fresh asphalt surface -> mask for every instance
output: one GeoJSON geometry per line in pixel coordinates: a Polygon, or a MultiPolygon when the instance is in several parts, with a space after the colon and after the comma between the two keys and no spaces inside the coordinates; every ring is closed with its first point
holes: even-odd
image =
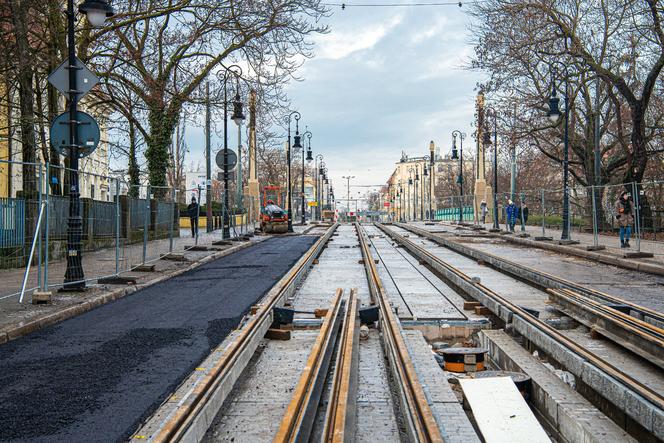
{"type": "Polygon", "coordinates": [[[212,262],[61,323],[0,346],[0,441],[63,442],[122,441],[127,439],[136,428],[195,367],[239,322],[244,313],[282,277],[317,239],[312,236],[286,236],[270,239],[212,262]]]}

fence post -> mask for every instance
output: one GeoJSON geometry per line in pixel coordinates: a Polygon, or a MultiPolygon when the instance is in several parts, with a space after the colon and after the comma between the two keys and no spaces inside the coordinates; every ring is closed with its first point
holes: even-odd
{"type": "Polygon", "coordinates": [[[147,247],[148,235],[149,224],[150,210],[150,185],[147,185],[146,192],[147,193],[146,198],[146,205],[144,217],[144,225],[143,244],[142,259],[142,263],[145,264],[146,262],[147,247]]]}
{"type": "Polygon", "coordinates": [[[520,209],[521,227],[521,231],[524,232],[526,231],[524,213],[524,193],[520,193],[519,198],[520,196],[520,209]]]}
{"type": "MultiPolygon", "coordinates": [[[[197,185],[197,196],[198,200],[197,209],[196,222],[195,226],[196,227],[192,226],[195,230],[195,245],[198,245],[199,231],[198,227],[199,223],[200,210],[201,198],[201,189],[200,185],[197,185]]],[[[207,207],[206,210],[208,209],[207,207]]]]}
{"type": "Polygon", "coordinates": [[[635,232],[637,248],[637,252],[641,252],[640,245],[641,230],[640,221],[640,201],[638,187],[636,182],[632,182],[632,193],[634,196],[634,202],[635,212],[634,216],[635,220],[635,232]]]}
{"type": "Polygon", "coordinates": [[[119,179],[117,179],[115,189],[116,211],[115,218],[116,222],[115,231],[115,272],[118,276],[120,272],[119,267],[119,251],[120,223],[121,212],[120,207],[120,184],[119,179]]]}
{"type": "Polygon", "coordinates": [[[170,219],[169,228],[169,253],[172,253],[173,249],[173,238],[174,220],[176,216],[179,212],[177,202],[177,190],[173,188],[172,192],[173,198],[172,207],[172,211],[170,219]]]}
{"type": "Polygon", "coordinates": [[[592,200],[592,209],[593,231],[593,245],[595,248],[598,247],[598,225],[596,197],[596,193],[595,186],[591,184],[592,200]]]}
{"type": "Polygon", "coordinates": [[[45,244],[45,248],[44,259],[45,257],[44,266],[43,287],[42,289],[45,293],[48,289],[48,276],[49,254],[49,227],[50,205],[50,197],[49,199],[50,192],[49,183],[50,177],[50,163],[46,162],[46,175],[45,198],[46,203],[45,214],[45,234],[44,238],[45,244]]]}
{"type": "MultiPolygon", "coordinates": [[[[41,228],[34,233],[38,240],[37,253],[38,251],[37,264],[38,268],[37,269],[37,286],[41,291],[42,285],[42,252],[43,254],[42,245],[42,235],[41,228]]],[[[42,205],[43,199],[43,172],[42,165],[40,162],[38,165],[39,169],[38,178],[38,197],[39,205],[40,209],[43,209],[42,205]]]]}
{"type": "Polygon", "coordinates": [[[546,237],[545,226],[545,218],[546,214],[545,205],[545,191],[541,189],[541,197],[542,217],[542,237],[546,237]]]}

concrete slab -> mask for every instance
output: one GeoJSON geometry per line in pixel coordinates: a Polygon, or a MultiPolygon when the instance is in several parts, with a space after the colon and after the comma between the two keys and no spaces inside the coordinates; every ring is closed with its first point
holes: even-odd
{"type": "Polygon", "coordinates": [[[404,250],[395,246],[392,241],[377,228],[373,226],[365,226],[366,233],[373,236],[369,239],[374,251],[380,260],[378,271],[389,297],[394,305],[399,308],[399,318],[420,319],[443,319],[464,320],[469,317],[462,311],[463,300],[453,289],[448,286],[404,250]]]}
{"type": "Polygon", "coordinates": [[[532,381],[532,388],[530,400],[540,413],[559,434],[567,441],[590,442],[601,443],[613,441],[636,442],[627,433],[571,388],[517,343],[502,330],[483,331],[479,334],[481,345],[489,350],[490,358],[496,365],[505,370],[522,372],[530,376],[532,381]]]}
{"type": "MultiPolygon", "coordinates": [[[[548,306],[548,294],[529,285],[504,274],[492,268],[479,265],[476,260],[470,259],[421,237],[411,234],[409,240],[423,247],[429,252],[471,277],[478,277],[482,284],[520,306],[538,310],[540,319],[558,318],[559,314],[548,306]]],[[[400,235],[408,234],[407,230],[394,226],[387,227],[400,235]]]]}
{"type": "Polygon", "coordinates": [[[404,339],[417,373],[444,439],[447,442],[456,442],[463,443],[480,441],[474,430],[459,401],[445,378],[444,373],[435,360],[429,346],[419,331],[403,331],[404,339]]]}
{"type": "Polygon", "coordinates": [[[308,352],[302,351],[311,348],[319,332],[315,331],[293,331],[291,340],[287,341],[264,340],[240,379],[237,382],[223,407],[205,436],[202,442],[245,442],[250,443],[271,442],[280,425],[284,413],[291,399],[292,392],[296,385],[308,357],[308,352]]]}
{"type": "Polygon", "coordinates": [[[356,417],[356,423],[358,423],[358,431],[355,437],[355,441],[364,443],[385,442],[397,442],[401,441],[390,388],[388,381],[387,364],[380,341],[379,331],[371,329],[368,339],[360,341],[359,352],[359,372],[356,417]]]}

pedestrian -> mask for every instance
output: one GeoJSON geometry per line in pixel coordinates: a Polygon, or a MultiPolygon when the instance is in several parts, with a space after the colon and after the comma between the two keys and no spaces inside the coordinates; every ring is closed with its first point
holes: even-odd
{"type": "Polygon", "coordinates": [[[509,229],[509,231],[514,232],[514,228],[517,220],[518,214],[518,209],[512,200],[508,200],[508,204],[506,208],[506,214],[507,222],[509,229]]]}
{"type": "Polygon", "coordinates": [[[526,225],[528,221],[529,212],[529,208],[528,208],[526,203],[524,201],[521,206],[521,214],[524,225],[526,225]]]}
{"type": "Polygon", "coordinates": [[[190,220],[191,230],[192,234],[192,238],[195,238],[197,236],[198,228],[199,206],[196,200],[195,196],[192,196],[191,202],[188,206],[187,209],[190,220]]]}
{"type": "Polygon", "coordinates": [[[631,226],[634,220],[633,216],[634,212],[634,205],[628,192],[623,191],[615,205],[616,217],[618,219],[620,226],[619,234],[621,243],[621,248],[630,248],[629,240],[631,235],[631,226]]]}
{"type": "Polygon", "coordinates": [[[480,204],[480,207],[482,219],[482,224],[485,224],[486,222],[486,216],[488,211],[487,204],[485,200],[482,200],[480,204]]]}

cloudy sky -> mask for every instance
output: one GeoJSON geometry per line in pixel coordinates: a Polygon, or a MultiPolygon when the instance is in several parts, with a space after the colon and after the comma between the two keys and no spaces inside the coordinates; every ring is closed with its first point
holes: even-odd
{"type": "MultiPolygon", "coordinates": [[[[430,139],[440,145],[442,155],[451,149],[451,133],[455,128],[469,133],[473,115],[476,82],[483,80],[480,74],[465,69],[473,52],[468,35],[469,18],[459,6],[422,7],[349,7],[342,11],[339,7],[333,7],[333,14],[328,20],[331,33],[316,37],[315,58],[306,62],[299,74],[304,80],[291,84],[288,91],[293,107],[302,113],[302,122],[313,132],[312,145],[314,152],[323,154],[338,197],[346,196],[346,181],[340,178],[345,175],[354,175],[356,185],[378,185],[386,182],[402,150],[411,156],[427,154],[430,139]]],[[[351,187],[351,194],[365,193],[366,187],[351,187]]]]}
{"type": "MultiPolygon", "coordinates": [[[[467,7],[448,6],[402,7],[331,7],[332,15],[324,21],[330,26],[330,33],[315,37],[315,58],[306,61],[297,74],[302,80],[291,84],[287,89],[293,108],[302,114],[301,125],[307,125],[313,134],[312,145],[315,154],[323,154],[337,197],[346,197],[346,181],[340,177],[350,175],[358,177],[351,182],[351,198],[366,194],[370,185],[380,185],[386,182],[403,150],[412,157],[427,154],[430,140],[434,140],[444,154],[451,150],[451,132],[456,129],[471,133],[477,82],[483,80],[480,74],[466,69],[473,51],[469,36],[469,18],[464,12],[467,7]]],[[[202,123],[187,127],[187,140],[191,150],[186,165],[204,164],[202,123]]],[[[215,150],[222,144],[220,134],[213,134],[212,144],[215,150]]],[[[231,130],[229,146],[236,147],[235,134],[231,130]]],[[[412,3],[414,0],[389,0],[388,3],[412,3]]],[[[363,0],[362,3],[378,3],[374,0],[363,0]]]]}

